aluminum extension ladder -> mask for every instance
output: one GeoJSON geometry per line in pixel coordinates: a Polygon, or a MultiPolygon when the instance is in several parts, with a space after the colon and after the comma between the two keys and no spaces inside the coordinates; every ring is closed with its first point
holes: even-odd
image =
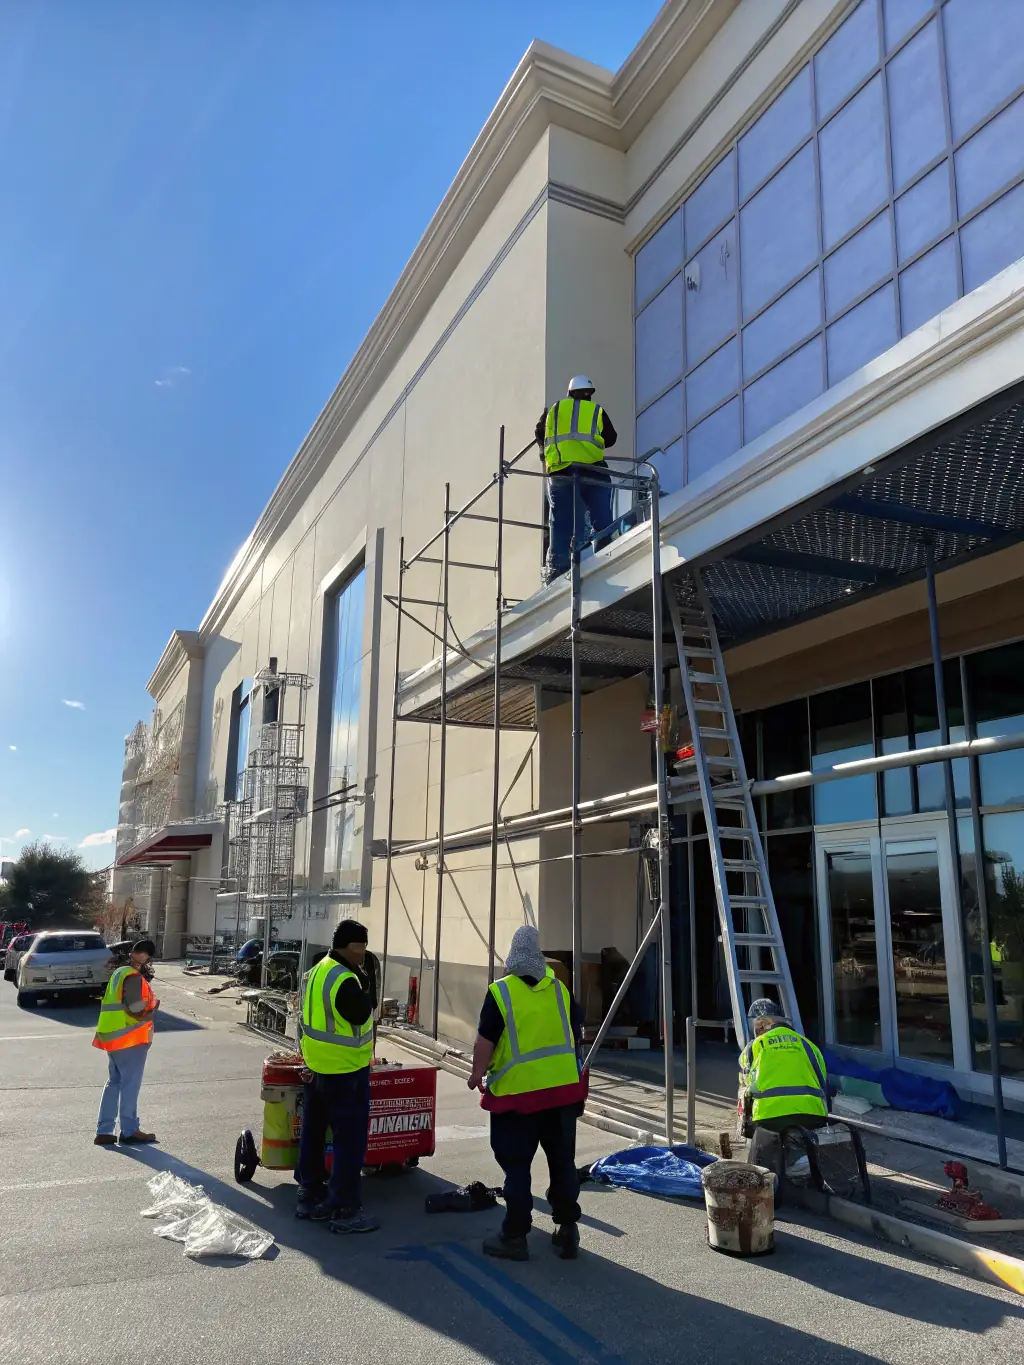
{"type": "Polygon", "coordinates": [[[691,570],[697,606],[681,606],[672,584],[666,583],[668,603],[675,637],[701,799],[707,827],[717,905],[736,1034],[744,1045],[750,1040],[745,985],[752,999],[773,988],[788,1020],[798,1032],[803,1028],[771,889],[762,841],[759,833],[712,611],[699,571],[691,570]],[[737,845],[740,856],[728,857],[723,853],[722,840],[737,845]],[[741,879],[742,892],[729,889],[741,879]]]}

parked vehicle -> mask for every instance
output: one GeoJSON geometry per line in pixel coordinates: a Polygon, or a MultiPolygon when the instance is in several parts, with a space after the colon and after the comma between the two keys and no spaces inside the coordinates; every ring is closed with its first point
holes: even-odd
{"type": "MultiPolygon", "coordinates": [[[[128,965],[132,948],[137,940],[137,937],[118,941],[107,945],[111,958],[111,966],[112,970],[120,966],[128,965]]],[[[148,981],[153,981],[154,971],[152,963],[147,963],[140,970],[142,976],[148,981]]]]}
{"type": "Polygon", "coordinates": [[[12,938],[7,946],[4,964],[4,980],[11,982],[15,981],[19,962],[36,937],[35,933],[23,933],[12,938]]]}
{"type": "Polygon", "coordinates": [[[47,931],[36,935],[29,949],[21,958],[17,970],[18,1004],[24,1008],[35,1004],[39,995],[87,994],[97,999],[101,998],[114,967],[110,949],[98,931],[47,931]]]}

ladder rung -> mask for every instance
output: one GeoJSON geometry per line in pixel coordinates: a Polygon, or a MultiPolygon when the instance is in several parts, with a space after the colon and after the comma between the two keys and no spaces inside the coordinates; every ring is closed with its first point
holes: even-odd
{"type": "Polygon", "coordinates": [[[702,658],[715,658],[714,653],[711,649],[700,646],[692,646],[684,642],[683,648],[684,652],[687,657],[702,658]]]}
{"type": "Polygon", "coordinates": [[[767,983],[783,985],[788,985],[785,974],[775,971],[759,971],[751,969],[740,969],[737,974],[740,981],[747,983],[767,983]]]}
{"type": "Polygon", "coordinates": [[[749,895],[741,894],[733,895],[729,894],[729,900],[732,906],[743,908],[748,907],[762,907],[768,904],[767,897],[759,895],[749,895]]]}
{"type": "Polygon", "coordinates": [[[725,714],[727,708],[723,702],[694,698],[695,709],[699,711],[713,711],[725,714]]]}
{"type": "Polygon", "coordinates": [[[734,933],[732,937],[735,944],[739,946],[758,946],[772,948],[778,948],[778,940],[772,935],[768,934],[748,933],[734,933]]]}
{"type": "Polygon", "coordinates": [[[688,670],[688,676],[692,684],[696,685],[721,686],[723,680],[716,673],[705,673],[692,670],[688,670]]]}
{"type": "Polygon", "coordinates": [[[725,768],[733,770],[737,770],[737,764],[736,760],[724,755],[705,755],[705,762],[708,767],[725,768]]]}
{"type": "Polygon", "coordinates": [[[719,741],[727,741],[731,740],[731,735],[727,730],[701,726],[699,729],[700,738],[705,739],[719,741]]]}
{"type": "Polygon", "coordinates": [[[722,864],[726,871],[736,873],[745,873],[747,872],[761,874],[762,870],[761,865],[757,862],[752,860],[723,858],[722,864]]]}

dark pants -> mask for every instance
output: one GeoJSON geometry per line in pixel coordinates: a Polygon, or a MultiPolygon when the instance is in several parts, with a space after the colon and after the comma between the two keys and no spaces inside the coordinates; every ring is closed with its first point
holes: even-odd
{"type": "Polygon", "coordinates": [[[566,571],[570,563],[570,547],[574,526],[574,484],[579,492],[575,504],[576,533],[581,548],[611,523],[613,494],[610,472],[605,464],[589,465],[580,464],[549,475],[546,484],[549,512],[549,542],[547,558],[548,576],[556,576],[566,571]],[[574,469],[578,470],[578,477],[574,476],[574,469]]]}
{"type": "Polygon", "coordinates": [[[748,1162],[753,1165],[765,1166],[769,1169],[780,1170],[782,1157],[781,1146],[777,1136],[790,1127],[800,1127],[814,1129],[824,1126],[828,1120],[820,1115],[793,1114],[759,1121],[755,1123],[754,1132],[748,1151],[748,1162]]]}
{"type": "Polygon", "coordinates": [[[576,1122],[581,1106],[574,1104],[528,1114],[513,1112],[492,1113],[490,1119],[490,1143],[495,1157],[505,1174],[504,1191],[506,1214],[502,1227],[502,1236],[506,1238],[525,1236],[532,1224],[531,1166],[539,1145],[543,1149],[548,1163],[550,1184],[547,1194],[554,1222],[558,1225],[576,1223],[582,1214],[578,1202],[580,1185],[575,1163],[576,1122]]]}
{"type": "Polygon", "coordinates": [[[297,1179],[303,1190],[313,1190],[325,1180],[324,1155],[327,1127],[332,1130],[333,1162],[326,1198],[331,1205],[344,1210],[356,1210],[361,1207],[360,1180],[366,1149],[370,1103],[369,1066],[342,1075],[316,1074],[306,1086],[303,1106],[297,1179]]]}

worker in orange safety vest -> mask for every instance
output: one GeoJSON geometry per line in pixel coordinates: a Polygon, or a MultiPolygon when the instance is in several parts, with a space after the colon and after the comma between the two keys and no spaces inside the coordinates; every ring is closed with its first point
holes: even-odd
{"type": "Polygon", "coordinates": [[[156,1134],[141,1130],[137,1109],[143,1074],[153,1034],[153,1017],[160,1004],[142,971],[157,951],[153,940],[141,939],[132,946],[128,965],[115,969],[108,982],[102,1001],[93,1045],[108,1054],[108,1078],[102,1094],[94,1143],[100,1147],[116,1143],[115,1125],[120,1115],[120,1142],[125,1145],[156,1142],[156,1134]]]}

